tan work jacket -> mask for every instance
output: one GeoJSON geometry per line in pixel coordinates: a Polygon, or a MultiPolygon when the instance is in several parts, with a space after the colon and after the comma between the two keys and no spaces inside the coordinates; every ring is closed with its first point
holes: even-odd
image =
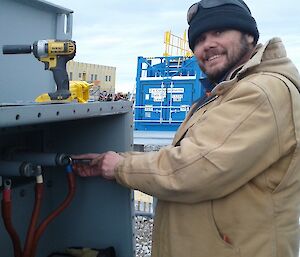
{"type": "Polygon", "coordinates": [[[298,257],[300,196],[300,97],[299,92],[300,80],[298,71],[287,57],[283,44],[279,38],[274,38],[265,45],[259,47],[254,55],[233,78],[222,82],[214,88],[213,92],[216,96],[213,101],[201,107],[192,115],[188,116],[177,131],[172,146],[162,148],[159,152],[147,153],[124,153],[125,159],[121,161],[116,169],[117,181],[126,186],[137,189],[155,196],[159,199],[155,218],[152,257],[298,257]]]}

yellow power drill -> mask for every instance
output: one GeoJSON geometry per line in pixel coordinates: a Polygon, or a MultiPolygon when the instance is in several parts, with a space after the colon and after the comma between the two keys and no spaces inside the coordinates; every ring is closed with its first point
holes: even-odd
{"type": "Polygon", "coordinates": [[[71,94],[69,90],[69,80],[66,68],[66,63],[70,60],[74,58],[76,51],[76,46],[75,41],[69,40],[39,40],[30,45],[4,45],[2,49],[3,49],[3,54],[24,54],[33,53],[37,59],[45,64],[45,70],[51,70],[53,73],[54,79],[57,86],[57,91],[52,93],[48,93],[51,100],[64,100],[70,97],[71,94]]]}

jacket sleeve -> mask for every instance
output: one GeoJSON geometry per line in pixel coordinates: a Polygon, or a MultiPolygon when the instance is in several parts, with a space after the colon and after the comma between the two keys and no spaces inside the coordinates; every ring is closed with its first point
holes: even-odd
{"type": "Polygon", "coordinates": [[[189,203],[193,203],[223,197],[237,189],[262,172],[280,157],[280,150],[278,130],[273,107],[268,96],[263,89],[250,82],[242,82],[233,89],[222,103],[210,109],[190,128],[181,142],[180,146],[161,148],[159,152],[151,152],[138,155],[129,155],[119,163],[115,171],[117,181],[124,185],[157,197],[162,200],[189,203]]]}

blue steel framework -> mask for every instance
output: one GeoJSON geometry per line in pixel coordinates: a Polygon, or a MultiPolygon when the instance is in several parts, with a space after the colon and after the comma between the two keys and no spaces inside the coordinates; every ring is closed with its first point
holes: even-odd
{"type": "Polygon", "coordinates": [[[200,69],[195,58],[196,57],[172,56],[163,57],[154,57],[148,58],[142,57],[138,57],[136,84],[136,91],[134,115],[135,126],[135,130],[164,131],[172,131],[176,130],[187,114],[190,108],[191,104],[205,93],[204,84],[208,83],[204,73],[200,69]]]}

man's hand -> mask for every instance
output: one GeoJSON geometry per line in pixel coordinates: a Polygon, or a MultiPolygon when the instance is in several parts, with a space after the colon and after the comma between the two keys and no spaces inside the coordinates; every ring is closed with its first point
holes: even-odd
{"type": "Polygon", "coordinates": [[[73,169],[76,174],[83,177],[96,176],[100,176],[106,179],[111,180],[115,179],[115,177],[114,170],[118,162],[125,158],[121,156],[115,152],[109,151],[101,154],[88,154],[76,155],[72,156],[72,158],[81,159],[91,159],[91,162],[88,164],[83,164],[79,163],[73,164],[73,169]]]}

